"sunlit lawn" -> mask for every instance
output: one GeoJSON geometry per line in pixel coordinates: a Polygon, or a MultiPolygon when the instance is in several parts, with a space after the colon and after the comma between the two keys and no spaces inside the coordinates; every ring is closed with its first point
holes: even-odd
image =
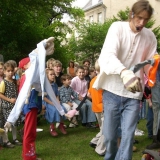
{"type": "MultiPolygon", "coordinates": [[[[97,154],[95,153],[94,149],[89,146],[89,144],[90,140],[94,137],[99,130],[97,129],[88,129],[80,125],[76,128],[67,128],[68,135],[63,135],[58,131],[59,135],[55,138],[50,136],[49,131],[49,125],[45,120],[41,119],[40,124],[39,122],[38,128],[42,128],[43,130],[42,132],[38,132],[37,135],[36,145],[38,156],[44,160],[103,160],[103,157],[101,157],[97,154]]],[[[137,152],[133,152],[133,160],[141,160],[142,155],[142,151],[144,150],[146,145],[150,144],[152,142],[147,137],[146,124],[146,120],[141,120],[139,124],[138,123],[138,128],[146,132],[144,136],[135,137],[135,139],[139,141],[139,144],[134,145],[137,147],[137,152]]],[[[9,149],[3,148],[0,152],[0,160],[22,160],[21,155],[22,147],[18,146],[13,149],[9,149]]],[[[65,124],[68,124],[67,120],[65,124]]]]}

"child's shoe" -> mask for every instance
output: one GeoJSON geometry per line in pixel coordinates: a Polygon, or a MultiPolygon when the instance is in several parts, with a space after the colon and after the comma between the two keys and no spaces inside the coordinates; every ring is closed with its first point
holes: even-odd
{"type": "Polygon", "coordinates": [[[71,123],[69,124],[69,128],[75,128],[77,126],[75,124],[71,123]]]}
{"type": "Polygon", "coordinates": [[[54,137],[58,136],[58,134],[55,130],[54,124],[51,124],[50,127],[50,134],[54,137]]]}
{"type": "Polygon", "coordinates": [[[23,144],[17,140],[16,138],[15,141],[14,139],[12,143],[15,145],[19,145],[19,146],[23,144]]]}
{"type": "Polygon", "coordinates": [[[14,148],[16,146],[14,145],[8,141],[9,142],[4,143],[3,147],[4,146],[6,148],[14,148]]]}
{"type": "Polygon", "coordinates": [[[63,134],[67,134],[67,132],[66,131],[63,123],[60,123],[59,127],[58,127],[63,134]]]}
{"type": "Polygon", "coordinates": [[[71,121],[71,123],[75,125],[76,126],[78,126],[78,121],[77,123],[76,117],[73,117],[71,121]]]}

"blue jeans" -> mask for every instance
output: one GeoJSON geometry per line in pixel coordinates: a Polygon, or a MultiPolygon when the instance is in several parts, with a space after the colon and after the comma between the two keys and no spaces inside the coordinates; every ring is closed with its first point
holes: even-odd
{"type": "MultiPolygon", "coordinates": [[[[96,122],[96,118],[95,114],[92,110],[92,105],[91,100],[90,102],[87,98],[86,100],[82,106],[80,110],[81,120],[82,118],[82,123],[96,122]]],[[[78,104],[79,105],[81,101],[80,101],[76,99],[74,99],[74,102],[78,104]]]]}
{"type": "Polygon", "coordinates": [[[156,82],[154,86],[151,88],[152,97],[152,101],[153,117],[154,117],[153,120],[154,118],[153,125],[153,135],[157,135],[158,131],[160,128],[160,82],[156,82]]]}
{"type": "Polygon", "coordinates": [[[148,104],[147,118],[147,122],[146,126],[148,131],[148,137],[154,136],[153,135],[153,112],[152,108],[148,107],[150,106],[148,104]]]}
{"type": "Polygon", "coordinates": [[[105,137],[106,151],[105,158],[103,159],[108,160],[131,160],[132,158],[132,150],[133,144],[134,134],[137,124],[139,116],[140,100],[133,99],[119,96],[107,91],[104,91],[103,94],[104,115],[104,122],[103,133],[105,137]],[[118,150],[118,148],[117,148],[118,128],[120,126],[121,126],[122,134],[121,142],[118,150]]]}
{"type": "Polygon", "coordinates": [[[142,119],[145,119],[146,117],[146,102],[145,98],[143,103],[142,101],[142,109],[141,107],[139,115],[140,117],[138,118],[142,119]]]}

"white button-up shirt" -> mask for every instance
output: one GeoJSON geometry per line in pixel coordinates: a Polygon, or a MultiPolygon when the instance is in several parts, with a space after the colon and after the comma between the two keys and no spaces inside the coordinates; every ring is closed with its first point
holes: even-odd
{"type": "MultiPolygon", "coordinates": [[[[125,97],[137,99],[141,99],[143,93],[138,92],[134,93],[127,91],[124,87],[124,85],[122,79],[120,78],[120,74],[123,69],[129,69],[136,64],[148,59],[151,59],[156,52],[157,42],[155,36],[152,31],[146,28],[143,28],[141,32],[135,33],[132,31],[129,25],[129,22],[114,22],[109,29],[98,61],[100,66],[100,73],[97,78],[93,86],[95,88],[101,88],[105,90],[107,90],[117,95],[123,96],[125,97]]],[[[142,84],[143,85],[143,75],[144,70],[148,74],[149,64],[142,69],[136,73],[135,74],[136,76],[141,78],[142,84]]]]}

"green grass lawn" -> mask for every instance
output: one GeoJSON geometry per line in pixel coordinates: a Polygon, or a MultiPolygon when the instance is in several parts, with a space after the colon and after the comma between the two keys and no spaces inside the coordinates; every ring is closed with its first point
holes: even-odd
{"type": "MultiPolygon", "coordinates": [[[[59,135],[56,138],[51,136],[49,132],[49,125],[45,120],[41,119],[40,124],[39,122],[38,128],[42,128],[43,130],[42,132],[38,132],[37,134],[36,147],[37,148],[36,152],[38,153],[39,157],[43,159],[44,160],[103,160],[103,157],[101,157],[97,154],[95,153],[94,149],[89,146],[89,143],[92,138],[98,133],[99,129],[88,129],[82,126],[81,125],[76,128],[67,128],[68,135],[64,135],[58,131],[59,135]]],[[[142,151],[145,149],[146,145],[150,144],[152,141],[147,138],[146,121],[147,120],[141,120],[139,124],[138,123],[138,128],[146,132],[144,136],[138,136],[134,138],[139,141],[139,144],[134,145],[137,147],[137,151],[133,153],[133,160],[141,160],[142,155],[142,151]]],[[[4,148],[0,151],[0,160],[22,160],[21,155],[22,151],[22,147],[20,146],[16,146],[16,147],[12,149],[8,149],[4,148]]],[[[68,124],[67,120],[65,124],[68,124]]]]}

